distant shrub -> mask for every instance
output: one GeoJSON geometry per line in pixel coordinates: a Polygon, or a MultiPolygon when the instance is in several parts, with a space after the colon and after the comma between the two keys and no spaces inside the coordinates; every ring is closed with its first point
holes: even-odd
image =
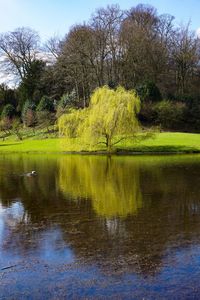
{"type": "Polygon", "coordinates": [[[5,105],[2,111],[1,116],[2,120],[4,118],[12,118],[15,114],[15,109],[13,105],[9,104],[8,104],[6,105],[5,105]]]}
{"type": "Polygon", "coordinates": [[[156,122],[157,124],[162,126],[162,128],[167,129],[176,129],[180,128],[183,124],[185,109],[185,104],[184,104],[180,102],[172,102],[168,100],[164,100],[154,106],[155,111],[156,115],[156,122]]]}
{"type": "Polygon", "coordinates": [[[4,131],[5,133],[9,133],[10,135],[10,131],[12,127],[12,119],[7,117],[3,117],[5,118],[1,118],[0,123],[0,131],[4,131]]]}
{"type": "Polygon", "coordinates": [[[65,113],[68,112],[69,109],[74,107],[77,106],[77,99],[75,91],[70,92],[72,93],[67,93],[63,94],[58,104],[57,108],[56,117],[58,118],[65,113]]]}
{"type": "Polygon", "coordinates": [[[137,87],[136,90],[140,98],[141,102],[147,102],[145,101],[152,102],[157,102],[162,100],[162,96],[160,91],[158,87],[157,87],[155,83],[151,82],[145,82],[145,83],[137,87]]]}
{"type": "Polygon", "coordinates": [[[185,115],[185,120],[187,120],[187,130],[192,130],[196,132],[200,132],[200,97],[196,97],[198,98],[192,99],[187,100],[186,104],[185,115]]]}
{"type": "Polygon", "coordinates": [[[39,111],[45,111],[54,112],[54,102],[51,98],[47,96],[43,96],[38,105],[36,110],[39,111]]]}
{"type": "Polygon", "coordinates": [[[63,94],[63,95],[60,100],[59,102],[59,106],[61,106],[63,108],[67,107],[71,107],[75,106],[75,105],[77,101],[76,102],[77,98],[76,93],[74,90],[70,93],[67,93],[63,94]]]}
{"type": "Polygon", "coordinates": [[[43,111],[38,111],[36,112],[37,122],[39,126],[44,127],[48,130],[46,131],[49,132],[49,127],[55,123],[55,114],[47,110],[41,110],[43,111]]]}
{"type": "Polygon", "coordinates": [[[146,126],[156,125],[157,113],[154,105],[150,102],[143,102],[141,106],[141,110],[139,114],[139,119],[142,124],[146,126]]]}
{"type": "Polygon", "coordinates": [[[31,101],[27,100],[24,105],[22,111],[22,120],[24,125],[29,127],[30,126],[34,126],[36,123],[36,113],[35,111],[36,107],[35,103],[34,103],[31,101]]]}

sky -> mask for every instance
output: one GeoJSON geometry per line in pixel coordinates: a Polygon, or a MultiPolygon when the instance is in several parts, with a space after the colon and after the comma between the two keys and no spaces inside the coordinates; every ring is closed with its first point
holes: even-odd
{"type": "Polygon", "coordinates": [[[200,20],[199,16],[200,10],[200,0],[145,0],[141,1],[135,0],[0,0],[0,32],[4,32],[11,31],[18,27],[27,26],[32,28],[39,32],[42,42],[55,35],[62,37],[68,32],[71,26],[88,20],[93,12],[98,8],[113,4],[118,4],[123,9],[128,9],[135,6],[140,3],[153,5],[157,9],[159,14],[168,13],[174,16],[176,21],[177,25],[185,23],[191,22],[191,28],[196,31],[200,26],[200,20]]]}

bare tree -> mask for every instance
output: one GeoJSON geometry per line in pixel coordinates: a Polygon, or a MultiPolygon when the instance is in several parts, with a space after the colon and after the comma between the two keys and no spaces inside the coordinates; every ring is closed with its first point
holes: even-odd
{"type": "Polygon", "coordinates": [[[197,71],[200,58],[200,43],[199,39],[195,35],[195,33],[189,30],[189,25],[185,26],[181,26],[175,33],[172,45],[172,53],[171,51],[173,65],[174,69],[179,93],[183,94],[188,87],[189,82],[194,76],[197,71]]]}
{"type": "Polygon", "coordinates": [[[119,67],[122,53],[120,41],[120,29],[122,21],[124,17],[124,12],[120,9],[118,5],[113,5],[106,8],[101,8],[97,10],[95,14],[93,14],[89,22],[90,27],[93,29],[95,42],[94,45],[95,60],[93,65],[96,71],[94,72],[97,74],[99,86],[113,82],[119,83],[120,79],[120,74],[119,67]]]}
{"type": "Polygon", "coordinates": [[[95,85],[93,85],[95,74],[94,75],[93,62],[94,57],[93,44],[93,33],[90,27],[86,25],[77,25],[70,30],[70,31],[63,42],[62,46],[62,50],[55,67],[55,71],[59,73],[62,72],[63,76],[66,86],[70,86],[75,89],[78,98],[80,103],[82,102],[81,106],[85,106],[91,92],[95,85]]]}
{"type": "Polygon", "coordinates": [[[74,26],[66,37],[62,44],[61,50],[56,67],[63,71],[66,82],[72,84],[75,88],[79,100],[83,101],[83,106],[85,106],[92,90],[97,87],[112,82],[119,84],[120,82],[120,62],[121,52],[119,39],[120,37],[120,28],[123,16],[123,13],[118,6],[109,6],[105,9],[98,9],[91,18],[88,24],[78,25],[74,26]]]}
{"type": "Polygon", "coordinates": [[[23,28],[18,28],[14,31],[0,34],[0,54],[2,58],[2,70],[8,74],[12,73],[16,75],[22,80],[27,74],[31,65],[31,62],[36,59],[39,47],[39,36],[36,31],[25,27],[21,27],[23,28]]]}
{"type": "Polygon", "coordinates": [[[123,63],[124,85],[131,88],[145,81],[153,81],[157,84],[160,80],[161,76],[166,71],[168,56],[168,42],[171,31],[173,17],[167,16],[159,16],[154,8],[148,5],[138,5],[127,12],[127,16],[123,22],[121,32],[123,47],[123,63]]]}
{"type": "Polygon", "coordinates": [[[45,49],[49,52],[57,59],[59,56],[61,52],[62,42],[59,36],[55,35],[49,39],[45,44],[45,49]]]}

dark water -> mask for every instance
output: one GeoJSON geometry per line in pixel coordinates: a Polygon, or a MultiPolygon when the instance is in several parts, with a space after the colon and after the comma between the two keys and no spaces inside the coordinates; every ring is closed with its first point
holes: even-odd
{"type": "Polygon", "coordinates": [[[116,157],[80,156],[0,155],[0,299],[196,299],[200,299],[200,156],[182,156],[116,157]],[[25,171],[36,170],[38,175],[34,177],[21,176],[25,171]]]}

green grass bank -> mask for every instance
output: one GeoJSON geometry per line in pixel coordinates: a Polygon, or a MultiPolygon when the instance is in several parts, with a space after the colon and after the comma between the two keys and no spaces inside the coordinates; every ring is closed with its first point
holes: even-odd
{"type": "MultiPolygon", "coordinates": [[[[136,143],[132,140],[127,140],[121,143],[117,144],[115,150],[119,153],[200,153],[200,134],[182,133],[173,133],[160,133],[156,134],[154,138],[143,141],[139,143],[136,143]]],[[[74,140],[72,144],[68,139],[60,138],[53,138],[50,134],[48,137],[40,139],[39,136],[37,139],[27,138],[23,139],[22,141],[18,141],[15,136],[10,137],[4,141],[1,138],[0,143],[0,153],[32,153],[36,152],[41,153],[52,153],[75,152],[80,152],[81,149],[79,140],[74,140]]],[[[104,152],[106,148],[99,146],[92,151],[94,152],[104,152]]]]}

